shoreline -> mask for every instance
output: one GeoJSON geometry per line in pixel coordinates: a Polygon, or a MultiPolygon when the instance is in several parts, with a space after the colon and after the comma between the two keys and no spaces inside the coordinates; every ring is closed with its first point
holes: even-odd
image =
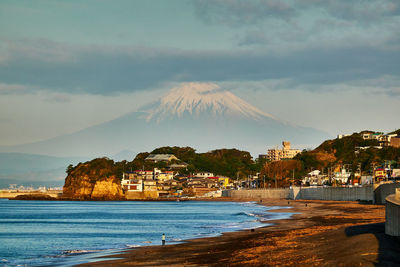
{"type": "Polygon", "coordinates": [[[95,259],[100,261],[81,264],[77,266],[157,266],[219,266],[223,265],[234,266],[250,265],[255,266],[290,265],[308,264],[314,266],[323,264],[332,265],[361,265],[372,266],[383,264],[400,264],[400,243],[398,239],[384,235],[384,206],[362,204],[355,202],[288,200],[259,199],[259,201],[252,199],[225,199],[209,199],[209,201],[223,201],[246,202],[251,201],[266,206],[291,206],[291,208],[269,210],[269,212],[283,212],[294,213],[290,219],[273,220],[262,222],[274,224],[250,230],[242,230],[234,232],[227,232],[215,237],[208,237],[184,240],[180,243],[163,246],[157,245],[136,248],[126,249],[119,253],[95,259]]]}

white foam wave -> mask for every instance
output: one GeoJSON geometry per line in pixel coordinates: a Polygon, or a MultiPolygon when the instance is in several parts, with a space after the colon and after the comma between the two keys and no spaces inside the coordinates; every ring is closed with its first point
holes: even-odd
{"type": "Polygon", "coordinates": [[[134,245],[126,244],[125,246],[129,248],[137,248],[142,246],[140,245],[134,245]]]}
{"type": "Polygon", "coordinates": [[[90,253],[102,251],[100,250],[67,250],[62,252],[64,253],[62,254],[69,254],[73,255],[80,254],[90,253]]]}

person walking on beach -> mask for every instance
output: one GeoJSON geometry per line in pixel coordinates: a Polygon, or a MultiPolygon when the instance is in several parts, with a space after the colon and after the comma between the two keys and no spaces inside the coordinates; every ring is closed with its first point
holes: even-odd
{"type": "Polygon", "coordinates": [[[164,247],[165,243],[165,235],[163,232],[162,237],[162,244],[164,247]]]}

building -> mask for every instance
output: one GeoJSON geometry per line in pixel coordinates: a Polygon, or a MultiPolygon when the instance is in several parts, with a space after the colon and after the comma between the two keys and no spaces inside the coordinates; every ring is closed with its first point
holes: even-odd
{"type": "Polygon", "coordinates": [[[173,171],[167,171],[159,173],[156,177],[157,181],[163,182],[164,181],[173,179],[174,175],[173,171]]]}
{"type": "Polygon", "coordinates": [[[362,134],[362,138],[365,140],[379,140],[384,134],[381,132],[370,132],[366,131],[368,132],[363,132],[362,134]]]}
{"type": "Polygon", "coordinates": [[[378,140],[379,144],[384,147],[392,145],[391,144],[391,140],[392,138],[396,138],[397,136],[397,134],[384,134],[386,135],[382,135],[378,140]]]}
{"type": "Polygon", "coordinates": [[[138,170],[134,172],[137,176],[139,179],[144,180],[151,180],[155,179],[155,176],[156,172],[152,171],[140,170],[138,170]]]}
{"type": "Polygon", "coordinates": [[[173,179],[174,172],[170,171],[163,172],[155,167],[152,171],[143,170],[139,170],[132,172],[124,172],[122,177],[121,184],[122,188],[126,191],[144,192],[145,191],[157,191],[157,184],[160,183],[160,184],[165,183],[165,181],[173,179]]]}
{"type": "Polygon", "coordinates": [[[269,149],[267,153],[267,159],[271,161],[278,161],[284,159],[291,159],[301,152],[301,150],[295,149],[291,149],[291,145],[290,142],[283,141],[282,144],[283,145],[282,149],[274,148],[276,149],[269,149]]]}
{"type": "Polygon", "coordinates": [[[157,182],[154,180],[143,180],[143,191],[158,191],[157,186],[157,182]]]}
{"type": "Polygon", "coordinates": [[[192,176],[199,178],[203,178],[214,177],[214,174],[209,172],[199,172],[201,173],[196,173],[192,176]]]}
{"type": "Polygon", "coordinates": [[[331,179],[341,184],[347,184],[351,175],[352,174],[350,170],[346,169],[346,163],[341,169],[339,165],[334,171],[334,175],[331,179]]]}
{"type": "Polygon", "coordinates": [[[230,182],[230,178],[222,176],[221,178],[221,176],[219,177],[218,178],[220,185],[221,186],[226,188],[227,187],[231,185],[230,182]]]}
{"type": "Polygon", "coordinates": [[[179,159],[172,154],[151,154],[144,160],[155,162],[155,163],[164,161],[165,162],[169,162],[173,160],[177,160],[179,159]]]}
{"type": "Polygon", "coordinates": [[[123,189],[127,191],[142,192],[143,190],[143,183],[141,177],[138,177],[136,173],[137,172],[126,172],[128,173],[123,173],[123,177],[121,181],[121,185],[123,189]]]}
{"type": "Polygon", "coordinates": [[[266,160],[267,158],[267,154],[259,154],[259,155],[258,159],[261,160],[266,160]]]}
{"type": "Polygon", "coordinates": [[[390,139],[390,146],[397,148],[400,148],[400,134],[399,136],[393,137],[390,139]]]}
{"type": "Polygon", "coordinates": [[[350,136],[350,134],[339,134],[338,136],[337,134],[337,139],[342,139],[342,138],[350,136]]]}
{"type": "Polygon", "coordinates": [[[386,172],[384,168],[376,168],[374,171],[374,176],[375,182],[380,182],[386,180],[387,176],[386,172]]]}
{"type": "Polygon", "coordinates": [[[186,169],[188,165],[187,163],[183,162],[181,163],[175,163],[168,166],[167,168],[172,169],[186,169]]]}

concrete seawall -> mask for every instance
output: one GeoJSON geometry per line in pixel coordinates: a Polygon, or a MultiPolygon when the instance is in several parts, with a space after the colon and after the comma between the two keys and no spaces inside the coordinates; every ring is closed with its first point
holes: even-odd
{"type": "Polygon", "coordinates": [[[347,201],[367,201],[374,202],[374,191],[372,185],[361,187],[349,187],[345,188],[339,187],[316,187],[318,188],[304,187],[283,188],[273,189],[261,189],[239,190],[226,190],[223,192],[223,196],[235,198],[259,198],[282,199],[305,200],[324,200],[347,201]]]}
{"type": "Polygon", "coordinates": [[[386,213],[385,232],[386,234],[392,236],[400,236],[400,188],[396,188],[396,193],[391,195],[386,198],[386,213]]]}
{"type": "Polygon", "coordinates": [[[279,189],[264,189],[242,190],[227,190],[223,191],[222,195],[226,197],[239,198],[263,198],[280,199],[284,199],[289,198],[290,193],[290,189],[289,188],[285,189],[277,188],[279,189]]]}
{"type": "Polygon", "coordinates": [[[365,201],[369,201],[374,202],[374,194],[372,185],[361,187],[337,187],[315,188],[293,188],[293,195],[291,195],[291,199],[316,200],[323,200],[346,201],[358,201],[356,200],[365,201]]]}
{"type": "Polygon", "coordinates": [[[375,200],[377,204],[385,204],[386,200],[386,198],[390,195],[395,194],[395,192],[396,188],[400,188],[400,183],[398,182],[394,183],[383,183],[375,185],[374,184],[374,188],[375,200]]]}
{"type": "Polygon", "coordinates": [[[371,185],[367,185],[360,187],[304,187],[282,188],[257,189],[235,190],[225,190],[222,195],[226,197],[239,198],[260,198],[306,200],[322,200],[345,201],[366,201],[378,204],[385,204],[387,196],[395,192],[396,188],[400,188],[400,182],[391,182],[389,183],[384,183],[371,185]]]}

